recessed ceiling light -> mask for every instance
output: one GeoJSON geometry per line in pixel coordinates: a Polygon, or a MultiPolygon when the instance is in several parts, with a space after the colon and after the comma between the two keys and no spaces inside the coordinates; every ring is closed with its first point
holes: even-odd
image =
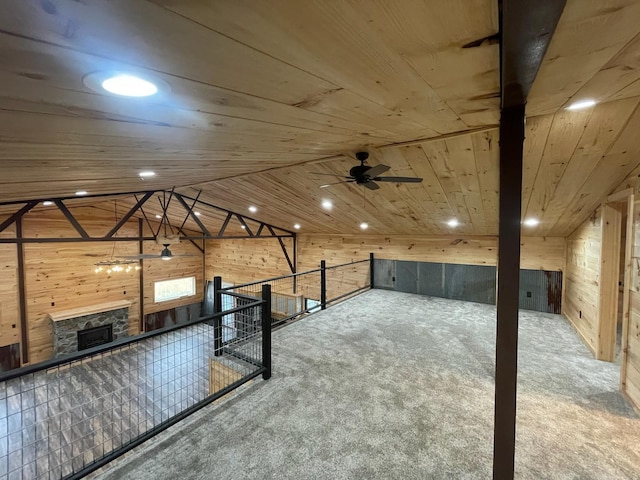
{"type": "Polygon", "coordinates": [[[160,219],[162,218],[162,215],[157,214],[156,213],[155,218],[160,219]]]}
{"type": "Polygon", "coordinates": [[[77,196],[81,196],[86,195],[89,193],[86,191],[82,190],[80,191],[76,191],[75,194],[77,196]]]}
{"type": "Polygon", "coordinates": [[[246,229],[246,226],[244,225],[241,226],[242,229],[246,229]]]}
{"type": "Polygon", "coordinates": [[[326,185],[322,185],[318,188],[326,188],[331,186],[331,184],[324,184],[326,185]]]}
{"type": "Polygon", "coordinates": [[[330,201],[332,200],[324,199],[321,204],[323,208],[327,210],[331,210],[333,206],[333,203],[330,201]]]}
{"type": "Polygon", "coordinates": [[[253,206],[249,206],[248,209],[251,213],[256,213],[257,211],[257,207],[253,206]]]}
{"type": "Polygon", "coordinates": [[[155,176],[155,172],[151,171],[143,171],[139,173],[139,176],[143,178],[151,177],[155,176]]]}
{"type": "Polygon", "coordinates": [[[579,101],[573,103],[567,107],[565,108],[568,110],[578,110],[588,108],[593,106],[596,105],[596,101],[592,99],[587,99],[579,101]]]}
{"type": "Polygon", "coordinates": [[[368,224],[364,222],[363,221],[360,225],[360,227],[362,230],[366,230],[368,228],[368,224]]]}
{"type": "Polygon", "coordinates": [[[524,220],[523,224],[527,226],[532,227],[536,226],[540,223],[538,219],[534,218],[529,218],[525,220],[524,220]]]}
{"type": "Polygon", "coordinates": [[[294,229],[299,230],[301,228],[300,224],[296,224],[298,223],[294,224],[294,229]]]}
{"type": "Polygon", "coordinates": [[[195,210],[194,215],[199,216],[201,215],[201,212],[197,211],[196,212],[195,210]]]}
{"type": "Polygon", "coordinates": [[[454,218],[448,221],[447,224],[450,227],[455,227],[459,225],[459,224],[458,220],[454,218]]]}
{"type": "Polygon", "coordinates": [[[45,206],[49,206],[53,205],[53,202],[51,201],[44,201],[43,204],[45,206]]]}
{"type": "Polygon", "coordinates": [[[126,74],[119,74],[103,80],[101,86],[108,92],[118,95],[133,97],[144,97],[156,94],[158,90],[157,86],[150,82],[134,75],[126,74]]]}

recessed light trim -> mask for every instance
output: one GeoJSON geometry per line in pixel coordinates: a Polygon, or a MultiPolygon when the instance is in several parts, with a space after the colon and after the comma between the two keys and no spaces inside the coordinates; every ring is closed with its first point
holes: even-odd
{"type": "Polygon", "coordinates": [[[171,89],[168,83],[145,72],[141,73],[129,71],[103,71],[91,73],[83,78],[84,85],[97,93],[130,98],[146,98],[169,93],[171,89]]]}
{"type": "Polygon", "coordinates": [[[246,226],[245,225],[241,225],[242,230],[243,229],[246,229],[246,226]]]}
{"type": "Polygon", "coordinates": [[[450,227],[455,227],[459,226],[459,222],[457,219],[453,218],[448,221],[447,224],[450,227]]]}
{"type": "Polygon", "coordinates": [[[88,194],[88,192],[83,190],[79,190],[81,191],[76,191],[75,194],[77,196],[83,196],[88,194]]]}
{"type": "Polygon", "coordinates": [[[530,227],[534,227],[538,225],[540,223],[538,219],[534,218],[528,218],[523,221],[523,223],[524,225],[530,227]]]}
{"type": "Polygon", "coordinates": [[[256,207],[252,205],[248,207],[249,212],[254,213],[258,212],[257,211],[257,207],[256,207]]]}
{"type": "Polygon", "coordinates": [[[201,216],[201,212],[197,211],[194,211],[194,215],[197,216],[201,216]]]}
{"type": "Polygon", "coordinates": [[[43,206],[49,206],[53,205],[53,202],[51,201],[44,201],[43,204],[43,206]]]}
{"type": "Polygon", "coordinates": [[[153,95],[157,93],[158,89],[155,84],[139,77],[127,74],[119,74],[103,80],[101,84],[102,88],[108,92],[118,95],[132,97],[145,97],[153,95]]]}
{"type": "Polygon", "coordinates": [[[294,223],[294,229],[299,230],[301,227],[301,225],[296,223],[295,225],[294,223]]]}
{"type": "Polygon", "coordinates": [[[368,228],[368,224],[366,222],[362,222],[360,225],[360,229],[365,230],[368,228]]]}
{"type": "Polygon", "coordinates": [[[162,217],[162,215],[156,214],[155,217],[157,219],[161,219],[162,217]]]}
{"type": "Polygon", "coordinates": [[[322,208],[323,208],[326,210],[330,210],[333,208],[333,204],[331,200],[325,199],[323,199],[321,204],[322,208]]]}
{"type": "Polygon", "coordinates": [[[141,178],[146,178],[155,176],[155,172],[153,171],[142,171],[138,173],[141,178]]]}
{"type": "Polygon", "coordinates": [[[572,111],[579,110],[592,107],[596,105],[596,101],[592,99],[587,99],[583,100],[577,101],[569,105],[566,109],[572,111]]]}

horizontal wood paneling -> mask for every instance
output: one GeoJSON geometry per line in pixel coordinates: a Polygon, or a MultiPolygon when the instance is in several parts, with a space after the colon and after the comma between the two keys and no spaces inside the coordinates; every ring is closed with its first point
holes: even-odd
{"type": "Polygon", "coordinates": [[[593,216],[582,224],[567,240],[567,249],[566,272],[564,278],[564,285],[563,312],[594,353],[597,351],[599,339],[600,277],[601,267],[602,229],[602,219],[600,209],[593,216]]]}
{"type": "MultiPolygon", "coordinates": [[[[175,257],[167,261],[161,259],[143,260],[144,279],[144,313],[148,314],[188,304],[202,302],[204,294],[203,271],[203,254],[186,240],[179,243],[170,245],[170,250],[175,257]],[[154,302],[154,282],[164,280],[189,277],[196,276],[196,294],[192,296],[158,303],[154,302]],[[190,256],[175,256],[177,255],[192,255],[190,256]]],[[[163,247],[153,242],[144,242],[144,253],[160,253],[163,247]]]]}
{"type": "MultiPolygon", "coordinates": [[[[27,302],[29,350],[31,363],[46,360],[52,356],[52,333],[50,319],[46,316],[51,312],[89,306],[112,301],[126,300],[132,303],[129,309],[129,334],[137,334],[139,322],[138,277],[135,272],[108,275],[94,273],[94,263],[103,255],[105,246],[100,244],[81,243],[61,244],[25,244],[26,291],[27,302]],[[90,257],[86,254],[99,256],[90,257]]],[[[135,243],[123,243],[118,245],[118,250],[124,254],[136,254],[135,243]]]]}
{"type": "MultiPolygon", "coordinates": [[[[344,263],[368,258],[370,251],[378,258],[477,265],[495,265],[497,258],[497,237],[446,236],[448,237],[362,235],[344,236],[316,235],[300,235],[298,251],[300,271],[316,268],[322,258],[330,265],[344,263]]],[[[521,248],[521,267],[529,269],[564,270],[564,239],[560,238],[522,237],[521,248]]]]}
{"type": "MultiPolygon", "coordinates": [[[[292,274],[278,241],[274,239],[264,239],[260,240],[248,239],[235,239],[233,240],[210,240],[206,242],[205,269],[206,279],[210,280],[215,276],[221,276],[224,282],[239,284],[285,275],[292,274]]],[[[292,239],[283,239],[291,259],[293,259],[292,239]]]]}
{"type": "Polygon", "coordinates": [[[16,343],[20,343],[20,317],[18,297],[17,274],[17,252],[16,245],[8,244],[0,244],[0,347],[10,345],[16,343]]]}

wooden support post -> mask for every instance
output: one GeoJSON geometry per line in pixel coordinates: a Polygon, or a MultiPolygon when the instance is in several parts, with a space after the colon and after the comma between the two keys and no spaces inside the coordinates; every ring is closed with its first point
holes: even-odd
{"type": "Polygon", "coordinates": [[[519,284],[522,177],[522,169],[525,117],[525,106],[503,108],[501,117],[500,138],[500,169],[498,269],[497,317],[495,395],[494,456],[493,479],[512,479],[514,470],[517,371],[519,284]]]}

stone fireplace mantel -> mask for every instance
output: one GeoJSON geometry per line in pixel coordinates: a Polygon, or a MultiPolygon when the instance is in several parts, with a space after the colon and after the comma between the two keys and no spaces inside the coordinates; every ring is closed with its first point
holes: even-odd
{"type": "Polygon", "coordinates": [[[131,301],[115,301],[105,303],[48,313],[51,320],[53,337],[54,357],[69,354],[78,351],[78,332],[83,330],[111,324],[113,340],[128,336],[128,310],[131,305],[131,301]]]}

